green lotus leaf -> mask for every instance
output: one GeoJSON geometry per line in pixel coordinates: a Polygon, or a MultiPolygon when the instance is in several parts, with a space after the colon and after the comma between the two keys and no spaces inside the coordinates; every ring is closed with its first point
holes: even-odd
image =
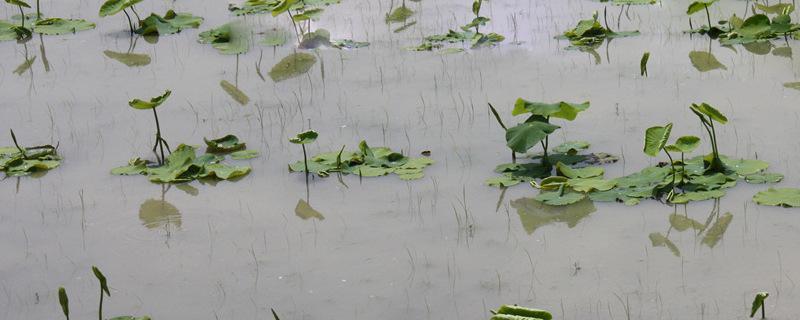
{"type": "Polygon", "coordinates": [[[567,185],[576,191],[586,193],[594,191],[606,191],[610,190],[615,187],[616,183],[615,181],[595,178],[575,178],[568,180],[567,185]]]}
{"type": "Polygon", "coordinates": [[[564,192],[555,191],[551,192],[543,192],[536,196],[534,199],[543,203],[547,205],[556,206],[563,206],[573,204],[583,200],[586,196],[585,194],[576,192],[564,192]]]}
{"type": "Polygon", "coordinates": [[[242,22],[235,21],[223,25],[203,32],[199,34],[199,43],[209,43],[222,54],[231,55],[246,53],[250,48],[250,31],[242,22]]]}
{"type": "Polygon", "coordinates": [[[689,153],[695,150],[699,146],[700,142],[700,138],[695,136],[682,136],[676,140],[674,146],[681,152],[685,153],[689,153]]]}
{"type": "Polygon", "coordinates": [[[107,285],[107,280],[105,276],[102,273],[96,266],[92,266],[92,269],[93,273],[100,283],[102,293],[103,291],[107,296],[111,296],[107,285]]]}
{"type": "Polygon", "coordinates": [[[688,6],[687,11],[687,15],[691,15],[700,11],[705,10],[705,8],[720,0],[698,0],[693,2],[688,6]]]}
{"type": "Polygon", "coordinates": [[[369,46],[371,44],[368,42],[362,42],[356,41],[349,39],[344,39],[342,40],[336,40],[330,41],[331,46],[338,49],[353,49],[365,47],[369,46]]]}
{"type": "Polygon", "coordinates": [[[318,137],[319,135],[316,131],[310,130],[297,134],[296,137],[289,139],[289,143],[290,142],[294,144],[306,144],[314,142],[318,137]]]}
{"type": "Polygon", "coordinates": [[[771,32],[771,22],[769,18],[765,15],[761,14],[756,14],[746,19],[742,25],[738,28],[734,30],[738,35],[744,38],[754,39],[758,39],[763,37],[771,32]]]}
{"type": "Polygon", "coordinates": [[[490,178],[485,181],[485,185],[496,187],[510,187],[518,184],[522,182],[522,181],[514,178],[509,175],[502,175],[496,177],[490,178]]]}
{"type": "Polygon", "coordinates": [[[147,161],[137,157],[130,160],[127,166],[118,167],[111,170],[112,175],[137,175],[144,174],[148,171],[147,165],[147,161]]]}
{"type": "Polygon", "coordinates": [[[290,36],[288,32],[284,29],[271,29],[264,32],[264,36],[259,43],[263,45],[270,46],[282,46],[287,43],[290,36]]]}
{"type": "Polygon", "coordinates": [[[269,76],[274,82],[278,82],[296,77],[307,73],[316,62],[317,60],[315,56],[304,52],[298,52],[290,55],[284,58],[275,65],[269,72],[269,76]]]}
{"type": "Polygon", "coordinates": [[[794,5],[791,3],[779,3],[771,5],[767,5],[759,3],[755,3],[756,9],[768,14],[782,14],[785,10],[787,14],[794,11],[794,5]]]}
{"type": "Polygon", "coordinates": [[[711,190],[709,191],[697,191],[687,192],[675,195],[670,202],[677,204],[683,204],[687,203],[691,201],[702,201],[706,200],[719,198],[725,195],[725,191],[721,190],[711,190]]]}
{"type": "Polygon", "coordinates": [[[228,8],[233,14],[238,16],[243,15],[266,13],[271,12],[280,2],[280,0],[247,0],[240,4],[229,4],[228,8]]]}
{"type": "Polygon", "coordinates": [[[692,51],[689,53],[689,57],[692,64],[698,71],[703,72],[713,71],[718,69],[727,70],[726,66],[717,60],[715,56],[709,52],[701,51],[692,51]]]}
{"type": "Polygon", "coordinates": [[[144,0],[106,0],[101,6],[99,10],[99,16],[104,17],[114,15],[118,13],[127,8],[139,3],[144,0]]]}
{"type": "Polygon", "coordinates": [[[25,2],[21,0],[5,0],[6,3],[16,6],[18,6],[26,8],[31,8],[30,5],[25,2]]]}
{"type": "Polygon", "coordinates": [[[202,17],[195,16],[190,13],[178,13],[169,9],[163,17],[153,13],[140,22],[139,28],[134,31],[138,34],[145,35],[165,35],[177,33],[185,29],[192,28],[198,28],[204,20],[202,17]]]}
{"type": "Polygon", "coordinates": [[[273,17],[280,15],[282,13],[286,12],[291,9],[291,7],[299,0],[280,0],[280,2],[273,8],[271,13],[273,17]]]}
{"type": "Polygon", "coordinates": [[[539,189],[552,191],[553,190],[558,190],[562,188],[568,182],[568,178],[561,176],[551,176],[541,180],[538,184],[534,181],[531,182],[532,186],[539,189]]]}
{"type": "Polygon", "coordinates": [[[650,233],[649,238],[653,247],[665,247],[669,248],[672,253],[677,257],[680,257],[680,252],[676,245],[664,235],[660,233],[650,233]]]}
{"type": "Polygon", "coordinates": [[[514,127],[510,128],[506,131],[506,136],[507,146],[515,152],[524,153],[537,144],[560,127],[558,126],[543,122],[536,121],[521,123],[514,127]]]}
{"type": "Polygon", "coordinates": [[[9,41],[18,39],[18,34],[15,29],[18,26],[3,20],[0,20],[0,41],[9,41]]]}
{"type": "Polygon", "coordinates": [[[794,188],[770,188],[767,190],[758,192],[753,198],[753,201],[761,205],[791,207],[800,207],[800,189],[794,188]]]}
{"type": "Polygon", "coordinates": [[[91,22],[81,19],[46,18],[35,22],[33,26],[33,31],[37,33],[49,35],[54,35],[71,33],[75,33],[79,31],[89,30],[95,28],[95,24],[91,22]]]}
{"type": "Polygon", "coordinates": [[[570,154],[574,154],[578,151],[588,149],[590,145],[589,142],[583,141],[568,141],[555,147],[553,150],[558,153],[570,154]]]}
{"type": "Polygon", "coordinates": [[[103,52],[107,57],[120,62],[130,67],[146,66],[150,64],[151,60],[150,56],[146,54],[126,53],[121,53],[107,50],[103,52]]]}
{"type": "Polygon", "coordinates": [[[656,156],[665,146],[670,136],[672,128],[672,123],[670,123],[665,126],[656,126],[648,128],[645,135],[644,153],[650,156],[656,156]]]}
{"type": "Polygon", "coordinates": [[[588,101],[583,103],[577,103],[559,102],[550,104],[546,103],[528,101],[521,98],[518,98],[512,111],[512,115],[516,116],[517,115],[528,113],[545,117],[551,117],[565,119],[571,121],[575,119],[580,112],[584,111],[590,107],[590,103],[588,101]]]}
{"type": "Polygon", "coordinates": [[[733,218],[733,215],[730,213],[726,213],[717,219],[717,220],[708,230],[703,238],[701,242],[711,248],[712,248],[721,240],[729,225],[733,218]]]}
{"type": "Polygon", "coordinates": [[[775,183],[780,182],[785,177],[781,174],[775,173],[769,173],[763,172],[765,173],[758,173],[750,175],[745,176],[745,181],[748,183],[754,184],[775,183]]]}
{"type": "Polygon", "coordinates": [[[769,296],[769,292],[758,292],[754,298],[753,302],[752,302],[750,318],[753,318],[758,310],[762,308],[764,308],[764,303],[765,299],[769,296]]]}
{"type": "Polygon", "coordinates": [[[587,178],[602,177],[605,171],[602,167],[593,167],[593,166],[581,168],[572,168],[560,162],[558,162],[556,166],[557,172],[564,176],[568,178],[587,178]]]}
{"type": "Polygon", "coordinates": [[[231,159],[238,160],[244,160],[256,158],[260,156],[259,152],[255,150],[243,150],[239,151],[233,152],[230,155],[231,159]]]}
{"type": "Polygon", "coordinates": [[[248,166],[232,166],[224,164],[219,163],[210,164],[204,167],[207,173],[204,177],[215,177],[219,179],[226,180],[235,179],[247,175],[252,169],[248,166]]]}
{"type": "Polygon", "coordinates": [[[722,157],[722,161],[724,165],[728,168],[732,170],[737,174],[741,176],[746,176],[755,174],[765,170],[770,166],[767,162],[761,160],[745,159],[733,160],[726,157],[722,157]]]}
{"type": "Polygon", "coordinates": [[[230,134],[223,137],[211,140],[205,138],[203,139],[207,146],[207,152],[212,153],[228,153],[245,149],[247,145],[243,142],[241,142],[237,136],[230,134]]]}
{"type": "Polygon", "coordinates": [[[145,101],[138,99],[134,99],[129,102],[129,106],[136,109],[144,110],[156,108],[162,104],[168,99],[171,94],[171,90],[166,90],[161,96],[153,97],[149,101],[145,101]]]}

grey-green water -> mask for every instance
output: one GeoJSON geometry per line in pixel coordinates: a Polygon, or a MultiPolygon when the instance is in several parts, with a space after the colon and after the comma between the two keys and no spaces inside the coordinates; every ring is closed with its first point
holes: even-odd
{"type": "MultiPolygon", "coordinates": [[[[482,184],[496,164],[510,161],[503,134],[486,109],[487,100],[500,108],[507,122],[514,99],[592,101],[592,107],[554,135],[556,141],[590,140],[593,150],[619,154],[624,160],[606,168],[609,177],[630,173],[657,162],[641,153],[643,131],[650,126],[674,121],[676,132],[704,136],[688,104],[707,100],[727,114],[732,121],[720,130],[721,151],[732,156],[762,159],[787,176],[780,186],[796,186],[800,179],[794,165],[799,159],[797,93],[781,84],[799,79],[793,56],[753,53],[738,45],[733,51],[705,38],[685,35],[687,1],[668,1],[652,6],[631,7],[620,23],[622,30],[640,29],[642,35],[602,44],[595,55],[563,49],[569,44],[552,38],[605,5],[585,0],[553,1],[493,0],[485,4],[485,15],[493,19],[486,29],[508,37],[500,47],[447,55],[403,49],[420,43],[423,36],[447,31],[472,19],[468,0],[408,1],[418,23],[400,34],[383,22],[392,1],[349,0],[329,8],[313,26],[330,30],[333,37],[369,41],[370,47],[349,51],[319,50],[320,61],[305,76],[277,83],[257,76],[294,50],[289,45],[275,49],[257,46],[240,57],[219,55],[211,46],[196,43],[198,33],[233,19],[219,1],[150,1],[139,5],[138,12],[188,11],[207,19],[199,29],[163,37],[155,45],[138,38],[133,52],[150,55],[150,64],[132,68],[108,58],[103,51],[128,52],[130,41],[124,16],[97,18],[97,2],[81,1],[66,3],[44,0],[44,12],[93,20],[98,28],[73,35],[36,37],[26,44],[0,42],[0,133],[13,128],[24,144],[60,143],[63,165],[41,177],[7,178],[0,183],[0,319],[59,319],[56,287],[67,286],[74,320],[96,317],[97,285],[89,266],[98,265],[108,277],[112,295],[105,303],[106,314],[149,314],[155,319],[269,319],[272,307],[285,319],[488,319],[489,310],[507,302],[549,309],[560,319],[746,319],[754,292],[771,291],[766,310],[771,319],[800,318],[795,279],[800,279],[800,217],[797,210],[756,206],[750,197],[765,186],[739,185],[719,202],[719,216],[731,212],[733,219],[724,235],[712,248],[691,231],[668,233],[681,255],[651,244],[648,234],[669,230],[669,215],[677,211],[703,223],[714,212],[711,201],[673,208],[650,200],[636,207],[597,202],[585,217],[536,224],[526,207],[537,191],[522,185],[502,192],[482,184]],[[234,133],[264,155],[249,162],[254,172],[239,182],[191,183],[197,194],[149,183],[145,178],[111,176],[109,170],[138,155],[149,155],[153,128],[151,114],[128,108],[129,98],[155,96],[170,87],[174,95],[159,113],[167,140],[202,145],[202,138],[234,133]],[[298,200],[307,198],[303,174],[288,174],[286,165],[303,157],[301,150],[286,139],[309,126],[322,134],[309,153],[328,151],[366,139],[372,145],[387,145],[414,155],[429,149],[437,162],[420,181],[404,182],[394,177],[363,179],[355,177],[313,179],[308,197],[325,219],[302,219],[293,213],[298,200]],[[688,53],[710,50],[727,69],[701,73],[690,64],[688,53]],[[251,100],[242,107],[219,87],[222,79],[236,84],[251,100]],[[644,51],[651,52],[648,78],[639,77],[639,59],[644,51]],[[176,208],[167,215],[145,209],[162,199],[176,208]],[[14,68],[35,55],[31,69],[15,75],[14,68]],[[42,46],[51,68],[44,70],[42,46]]],[[[290,26],[288,18],[265,15],[244,18],[254,31],[290,26]]],[[[744,1],[727,1],[710,12],[717,19],[745,11],[744,1]]],[[[615,26],[619,7],[609,7],[610,23],[615,26]]],[[[8,5],[0,13],[6,19],[17,11],[8,5]]]]}

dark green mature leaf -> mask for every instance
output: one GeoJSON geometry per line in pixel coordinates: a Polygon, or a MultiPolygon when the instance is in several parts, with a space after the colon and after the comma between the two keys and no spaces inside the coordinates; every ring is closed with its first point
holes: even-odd
{"type": "Polygon", "coordinates": [[[284,58],[279,62],[268,72],[273,81],[278,82],[296,77],[307,73],[316,62],[317,60],[314,55],[302,52],[298,52],[290,55],[284,58]]]}
{"type": "Polygon", "coordinates": [[[736,34],[741,37],[751,39],[759,39],[768,35],[771,31],[771,22],[769,18],[765,15],[761,14],[757,14],[747,18],[744,22],[739,28],[735,29],[736,34]]]}
{"type": "Polygon", "coordinates": [[[587,217],[592,213],[596,211],[596,208],[592,202],[587,199],[578,202],[571,205],[563,206],[553,206],[545,204],[533,198],[521,198],[510,202],[511,207],[517,210],[522,225],[527,234],[533,234],[536,229],[549,224],[558,223],[565,223],[568,228],[573,228],[582,220],[587,217]]]}
{"type": "Polygon", "coordinates": [[[79,31],[89,30],[95,28],[95,24],[91,22],[81,19],[46,18],[35,22],[33,28],[33,32],[49,35],[54,35],[71,33],[75,33],[79,31]]]}
{"type": "Polygon", "coordinates": [[[706,103],[697,104],[693,103],[689,108],[699,116],[701,114],[706,116],[722,124],[726,124],[728,120],[726,116],[725,116],[718,110],[710,105],[706,103]]]}
{"type": "Polygon", "coordinates": [[[223,137],[215,139],[210,140],[205,138],[203,139],[207,146],[207,152],[212,153],[228,153],[245,149],[246,145],[243,141],[242,143],[236,135],[228,134],[223,137]]]}
{"type": "Polygon", "coordinates": [[[550,134],[560,127],[558,126],[543,122],[535,121],[533,122],[529,122],[521,123],[514,127],[510,128],[506,131],[506,135],[507,146],[515,152],[524,153],[541,141],[550,134]]]}
{"type": "Polygon", "coordinates": [[[99,12],[99,16],[104,17],[114,15],[129,7],[130,7],[144,0],[108,0],[101,5],[99,12]]]}
{"type": "Polygon", "coordinates": [[[732,170],[737,174],[741,176],[746,176],[758,173],[767,169],[770,165],[766,162],[761,160],[749,159],[740,159],[736,160],[726,157],[722,157],[722,162],[728,169],[732,170]]]}
{"type": "Polygon", "coordinates": [[[129,102],[129,106],[136,109],[145,110],[156,108],[162,104],[168,99],[171,94],[171,90],[166,90],[161,96],[153,97],[148,101],[144,101],[140,99],[134,99],[129,102]]]}
{"type": "Polygon", "coordinates": [[[321,221],[325,219],[323,215],[318,211],[313,208],[304,200],[300,199],[297,204],[295,210],[295,214],[303,220],[307,220],[313,218],[321,221]]]}
{"type": "Polygon", "coordinates": [[[767,190],[758,192],[753,198],[753,201],[761,205],[791,207],[800,207],[800,189],[794,188],[770,188],[767,190]]]}
{"type": "Polygon", "coordinates": [[[26,8],[31,8],[29,4],[28,5],[25,1],[19,0],[5,0],[6,3],[16,6],[18,6],[26,8]]]}
{"type": "Polygon", "coordinates": [[[317,139],[319,135],[316,131],[310,130],[308,131],[302,132],[296,135],[296,137],[290,138],[289,141],[290,142],[294,144],[306,144],[314,142],[317,139]]]}
{"type": "Polygon", "coordinates": [[[527,101],[521,98],[518,98],[512,111],[512,115],[516,116],[517,115],[528,113],[545,117],[551,117],[565,119],[571,121],[575,119],[580,112],[584,111],[590,107],[590,102],[574,103],[563,102],[563,101],[550,104],[546,103],[527,101]]]}
{"type": "Polygon", "coordinates": [[[171,183],[188,182],[194,180],[206,178],[216,178],[224,180],[229,180],[238,178],[248,174],[252,169],[247,166],[231,166],[220,163],[225,157],[209,154],[205,154],[199,157],[197,156],[195,147],[185,145],[181,144],[168,156],[164,165],[157,167],[148,167],[145,162],[137,158],[131,161],[128,166],[116,168],[112,170],[112,174],[123,175],[146,174],[151,182],[162,183],[171,183]]]}
{"type": "Polygon", "coordinates": [[[701,51],[692,51],[689,53],[689,57],[692,64],[697,70],[701,72],[705,72],[712,71],[718,69],[727,70],[727,67],[718,61],[714,55],[709,52],[701,51]]]}
{"type": "Polygon", "coordinates": [[[92,266],[92,270],[95,276],[98,280],[100,284],[102,292],[105,292],[106,296],[110,296],[110,293],[107,284],[107,280],[105,276],[102,273],[96,266],[92,266]]]}
{"type": "Polygon", "coordinates": [[[767,292],[758,292],[755,296],[753,302],[752,302],[750,318],[753,318],[758,310],[764,308],[764,302],[769,295],[769,293],[767,292]]]}
{"type": "Polygon", "coordinates": [[[665,146],[669,138],[672,128],[672,123],[670,123],[665,126],[655,126],[647,129],[645,136],[644,153],[648,155],[653,157],[657,155],[665,146]]]}
{"type": "Polygon", "coordinates": [[[107,50],[103,52],[107,57],[120,62],[130,67],[146,66],[150,64],[151,60],[150,56],[146,54],[128,53],[121,53],[107,50]]]}
{"type": "Polygon", "coordinates": [[[250,48],[250,30],[242,23],[238,21],[234,21],[212,29],[203,32],[199,34],[199,43],[209,43],[222,54],[231,55],[246,53],[250,48]]]}
{"type": "Polygon", "coordinates": [[[690,15],[706,9],[706,7],[711,5],[720,0],[698,0],[693,2],[688,6],[687,10],[687,14],[690,15]]]}
{"type": "Polygon", "coordinates": [[[204,20],[202,17],[195,16],[190,13],[178,13],[169,9],[163,17],[153,13],[148,17],[141,21],[140,26],[135,32],[142,35],[166,35],[176,33],[189,28],[198,28],[204,20]]]}

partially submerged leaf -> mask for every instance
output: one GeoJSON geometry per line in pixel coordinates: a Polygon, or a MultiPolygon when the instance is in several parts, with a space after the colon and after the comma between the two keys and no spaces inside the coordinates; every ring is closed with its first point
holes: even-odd
{"type": "Polygon", "coordinates": [[[319,212],[313,208],[304,200],[300,199],[297,204],[295,210],[295,214],[303,220],[307,220],[313,218],[319,220],[324,220],[324,216],[319,212]]]}
{"type": "Polygon", "coordinates": [[[245,143],[240,141],[238,137],[232,134],[228,134],[220,138],[210,140],[205,138],[203,139],[207,146],[207,152],[212,153],[228,153],[245,149],[246,147],[245,143]]]}
{"type": "Polygon", "coordinates": [[[246,53],[250,48],[250,31],[241,22],[235,21],[223,25],[203,32],[199,34],[199,43],[209,43],[222,54],[232,55],[246,53]]]}
{"type": "Polygon", "coordinates": [[[279,62],[268,72],[273,81],[278,82],[296,77],[307,73],[316,62],[317,61],[316,56],[306,53],[301,52],[292,54],[284,58],[279,62]]]}
{"type": "Polygon", "coordinates": [[[49,35],[53,35],[73,33],[86,30],[94,29],[96,24],[82,19],[47,18],[35,22],[33,28],[33,32],[49,35]]]}

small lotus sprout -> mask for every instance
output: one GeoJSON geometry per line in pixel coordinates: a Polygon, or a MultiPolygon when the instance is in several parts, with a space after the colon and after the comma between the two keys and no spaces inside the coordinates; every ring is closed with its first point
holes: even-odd
{"type": "Polygon", "coordinates": [[[103,302],[104,294],[110,297],[110,293],[107,284],[107,279],[102,273],[96,266],[92,266],[92,270],[95,276],[98,280],[100,284],[100,298],[98,312],[98,316],[99,320],[103,320],[102,312],[103,308],[103,302]]]}
{"type": "Polygon", "coordinates": [[[657,126],[651,127],[646,130],[645,136],[644,153],[652,157],[657,156],[659,152],[663,151],[667,156],[669,158],[672,171],[672,175],[671,190],[667,197],[668,201],[672,199],[675,193],[675,177],[676,173],[674,161],[669,151],[665,148],[670,136],[673,125],[674,124],[670,123],[664,126],[657,126]]]}
{"type": "Polygon", "coordinates": [[[680,162],[681,168],[681,177],[679,182],[679,186],[683,184],[686,175],[685,168],[685,154],[693,151],[699,146],[700,142],[700,138],[695,136],[683,136],[678,138],[674,144],[668,145],[664,147],[665,151],[674,152],[681,152],[681,158],[680,162]]]}
{"type": "Polygon", "coordinates": [[[99,16],[103,17],[115,15],[120,12],[124,13],[128,21],[129,26],[131,35],[133,35],[134,31],[135,31],[133,23],[129,14],[127,10],[129,9],[137,16],[138,25],[141,25],[141,20],[138,14],[135,10],[134,5],[144,0],[106,0],[101,6],[99,10],[99,16]]]}
{"type": "Polygon", "coordinates": [[[307,151],[305,145],[314,142],[318,137],[318,133],[312,130],[302,132],[298,134],[294,137],[289,139],[289,142],[301,145],[303,152],[303,156],[304,166],[306,178],[306,182],[308,182],[309,168],[308,169],[307,151]]]}
{"type": "Polygon", "coordinates": [[[168,144],[163,138],[161,134],[160,125],[156,109],[167,100],[171,94],[171,90],[166,90],[165,93],[160,96],[154,97],[148,101],[144,101],[140,99],[134,99],[129,102],[129,106],[135,109],[143,110],[152,109],[154,116],[156,127],[156,141],[152,149],[156,156],[159,165],[163,165],[166,159],[164,149],[166,148],[169,153],[172,153],[168,144]]]}
{"type": "Polygon", "coordinates": [[[60,306],[61,304],[62,311],[66,318],[68,320],[70,319],[69,314],[69,306],[68,297],[65,288],[61,287],[58,290],[58,295],[60,306]]]}
{"type": "Polygon", "coordinates": [[[708,156],[704,159],[704,163],[706,171],[712,173],[723,172],[726,170],[725,166],[720,157],[716,133],[714,125],[714,121],[718,122],[722,124],[726,124],[728,120],[726,116],[713,107],[706,103],[701,103],[699,104],[692,104],[690,107],[691,111],[697,115],[708,134],[712,145],[712,154],[708,156]]]}
{"type": "Polygon", "coordinates": [[[761,319],[765,319],[766,318],[765,313],[765,306],[764,302],[769,295],[769,293],[767,292],[758,292],[754,298],[752,304],[750,318],[753,318],[759,309],[761,309],[761,319]]]}

